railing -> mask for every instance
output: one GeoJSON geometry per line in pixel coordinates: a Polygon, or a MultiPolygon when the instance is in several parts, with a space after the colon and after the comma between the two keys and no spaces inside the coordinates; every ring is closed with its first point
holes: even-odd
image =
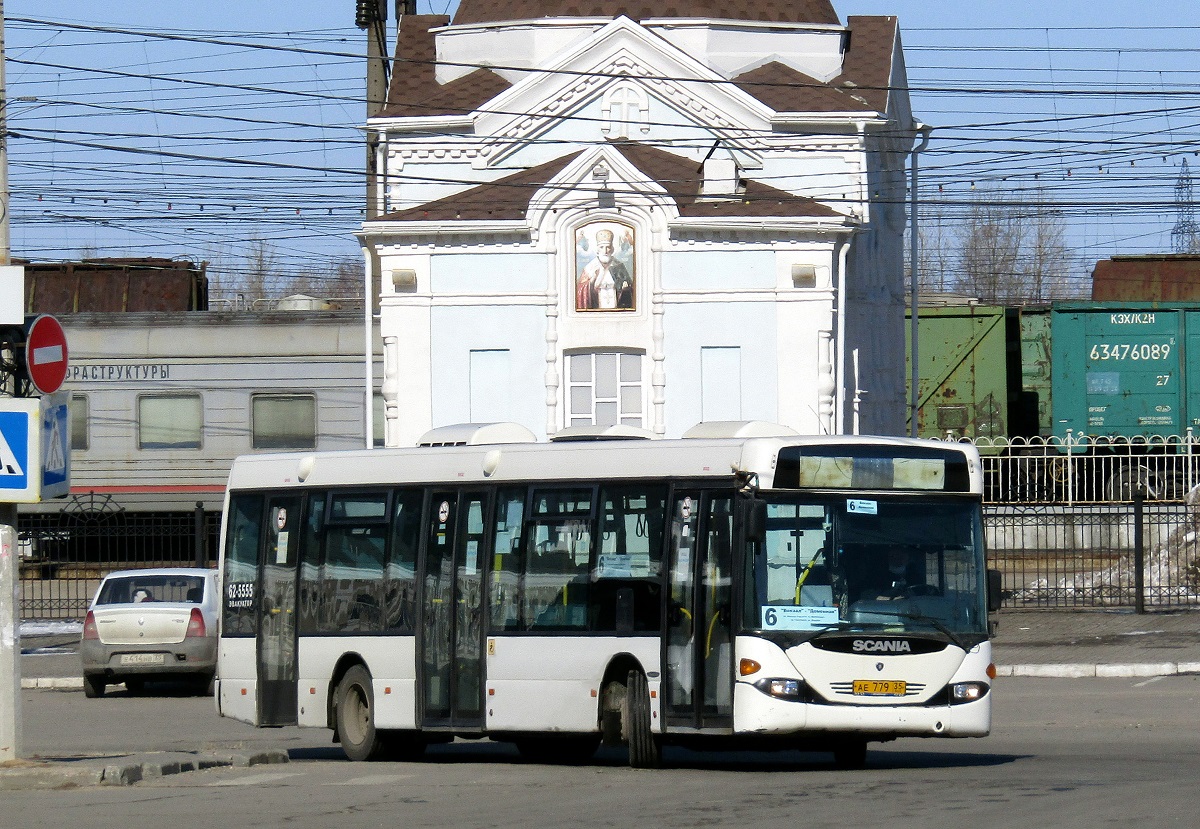
{"type": "Polygon", "coordinates": [[[1066,438],[1023,438],[977,439],[974,443],[979,448],[983,463],[986,502],[996,504],[1100,504],[1129,501],[1140,488],[1148,502],[1180,502],[1200,481],[1200,443],[1190,427],[1183,436],[1155,436],[1143,439],[1093,438],[1068,434],[1066,438]]]}
{"type": "Polygon", "coordinates": [[[149,567],[182,566],[211,566],[216,560],[220,514],[197,509],[194,513],[127,513],[122,511],[98,513],[69,512],[19,515],[18,524],[20,555],[19,572],[20,614],[24,619],[82,619],[102,577],[113,570],[149,567]]]}
{"type": "Polygon", "coordinates": [[[1187,502],[1150,502],[1136,496],[1132,502],[1088,505],[1036,504],[986,505],[984,520],[989,566],[1003,573],[1004,606],[1030,608],[1132,608],[1136,610],[1200,607],[1200,499],[1195,492],[1187,502]]]}

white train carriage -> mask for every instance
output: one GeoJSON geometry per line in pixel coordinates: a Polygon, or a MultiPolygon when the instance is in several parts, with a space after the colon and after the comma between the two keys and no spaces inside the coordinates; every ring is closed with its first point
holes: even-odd
{"type": "MultiPolygon", "coordinates": [[[[120,508],[138,512],[191,511],[200,503],[206,512],[217,512],[233,457],[262,450],[362,448],[366,441],[364,330],[361,312],[339,311],[254,313],[230,312],[74,314],[61,317],[70,345],[70,369],[63,389],[71,394],[71,492],[69,498],[31,506],[26,513],[120,508]]],[[[372,371],[377,383],[382,373],[378,364],[372,371]]]]}

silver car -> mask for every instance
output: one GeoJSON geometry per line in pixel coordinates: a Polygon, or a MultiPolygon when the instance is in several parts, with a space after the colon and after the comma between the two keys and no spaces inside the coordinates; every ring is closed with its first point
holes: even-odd
{"type": "Polygon", "coordinates": [[[108,684],[124,683],[129,694],[141,693],[146,681],[191,679],[202,693],[211,693],[217,658],[219,589],[216,570],[196,568],[164,568],[118,571],[104,577],[86,615],[80,649],[86,697],[102,697],[108,684]]]}

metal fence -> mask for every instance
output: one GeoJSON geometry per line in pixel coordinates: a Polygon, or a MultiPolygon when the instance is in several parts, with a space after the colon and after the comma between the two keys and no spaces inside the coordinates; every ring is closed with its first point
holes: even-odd
{"type": "Polygon", "coordinates": [[[81,619],[102,577],[113,570],[147,567],[182,566],[208,566],[216,562],[220,515],[198,509],[191,513],[131,513],[123,511],[21,514],[18,519],[20,554],[20,614],[25,619],[81,619]]]}
{"type": "Polygon", "coordinates": [[[989,566],[1003,573],[1004,606],[1027,608],[1132,608],[1136,610],[1200,607],[1200,510],[1194,497],[1188,502],[1152,502],[1136,496],[1132,502],[1093,505],[1021,504],[985,506],[985,528],[989,566]]]}
{"type": "Polygon", "coordinates": [[[981,454],[985,484],[985,501],[998,504],[1103,504],[1130,500],[1139,488],[1149,502],[1181,501],[1200,481],[1200,444],[1190,428],[1182,436],[1157,436],[1135,439],[1076,436],[1068,432],[1066,439],[1048,438],[978,439],[974,442],[981,454]]]}

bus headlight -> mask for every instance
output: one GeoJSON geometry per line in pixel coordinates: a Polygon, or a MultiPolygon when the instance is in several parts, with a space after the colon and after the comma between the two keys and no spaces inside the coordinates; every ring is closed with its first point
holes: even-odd
{"type": "Polygon", "coordinates": [[[965,682],[949,685],[949,698],[951,704],[957,704],[973,702],[983,698],[989,692],[989,686],[982,682],[965,682]]]}
{"type": "Polygon", "coordinates": [[[753,686],[765,694],[780,699],[791,701],[798,701],[802,698],[805,688],[805,684],[802,680],[794,679],[771,678],[759,680],[753,686]]]}

